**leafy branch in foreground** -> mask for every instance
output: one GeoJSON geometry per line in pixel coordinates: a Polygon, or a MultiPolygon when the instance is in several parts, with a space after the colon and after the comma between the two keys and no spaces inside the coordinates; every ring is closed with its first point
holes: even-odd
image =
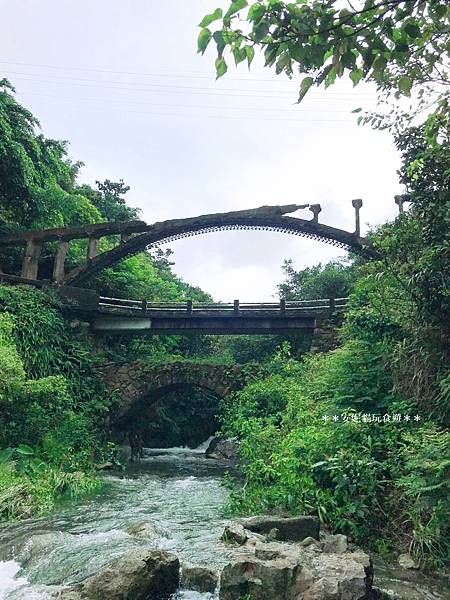
{"type": "Polygon", "coordinates": [[[355,3],[348,0],[348,8],[336,1],[298,0],[292,3],[275,0],[254,1],[242,0],[231,0],[227,12],[219,8],[202,20],[198,43],[198,51],[203,54],[212,39],[217,47],[216,71],[218,79],[227,72],[227,52],[233,56],[236,65],[246,60],[250,68],[257,48],[263,52],[266,67],[274,67],[277,74],[285,73],[291,79],[295,71],[307,75],[301,80],[298,102],[302,100],[312,86],[328,86],[346,75],[356,86],[360,81],[374,82],[381,93],[394,95],[397,100],[403,96],[410,97],[413,92],[418,92],[418,105],[414,113],[426,112],[431,104],[444,120],[449,104],[448,94],[449,84],[448,64],[450,20],[450,8],[445,2],[438,0],[373,0],[355,3]],[[219,27],[213,32],[210,26],[215,22],[219,27]]]}

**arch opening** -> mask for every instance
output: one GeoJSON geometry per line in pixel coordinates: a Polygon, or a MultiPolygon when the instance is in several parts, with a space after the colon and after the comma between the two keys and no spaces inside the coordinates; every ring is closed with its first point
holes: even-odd
{"type": "Polygon", "coordinates": [[[218,416],[221,398],[218,393],[204,386],[190,383],[176,383],[164,385],[158,388],[145,391],[114,424],[115,436],[130,444],[132,451],[137,452],[143,448],[163,448],[184,447],[195,449],[219,430],[218,416]]]}

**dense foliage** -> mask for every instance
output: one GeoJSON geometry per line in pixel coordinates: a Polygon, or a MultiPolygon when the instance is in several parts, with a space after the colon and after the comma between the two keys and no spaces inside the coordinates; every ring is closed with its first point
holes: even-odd
{"type": "Polygon", "coordinates": [[[449,248],[447,215],[450,207],[447,180],[438,166],[433,170],[422,168],[422,158],[432,165],[440,165],[446,149],[436,148],[433,155],[417,131],[397,140],[404,156],[403,177],[410,177],[411,210],[371,233],[372,240],[383,252],[385,259],[357,265],[328,265],[296,272],[291,262],[285,263],[285,281],[278,289],[290,299],[321,291],[323,284],[337,281],[349,291],[351,306],[342,329],[339,349],[298,362],[285,350],[269,363],[270,376],[248,385],[222,415],[225,434],[241,439],[242,468],[247,484],[233,493],[232,510],[245,513],[279,510],[317,514],[326,525],[382,552],[402,546],[427,566],[440,566],[450,558],[450,541],[448,497],[450,476],[450,371],[448,367],[448,258],[449,248]],[[408,168],[412,156],[416,162],[408,168]]]}
{"type": "Polygon", "coordinates": [[[102,458],[106,450],[97,429],[101,408],[106,411],[107,403],[106,398],[97,387],[98,406],[88,405],[87,397],[96,389],[88,356],[89,346],[74,337],[54,306],[41,292],[0,287],[0,353],[1,357],[0,410],[0,455],[0,520],[23,517],[52,508],[61,495],[73,496],[95,489],[97,484],[93,475],[94,460],[102,458]]]}

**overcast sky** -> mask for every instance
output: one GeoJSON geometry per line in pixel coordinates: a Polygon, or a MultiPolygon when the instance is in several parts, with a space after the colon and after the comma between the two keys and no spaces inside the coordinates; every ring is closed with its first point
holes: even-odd
{"type": "MultiPolygon", "coordinates": [[[[46,136],[70,141],[69,156],[85,163],[80,178],[94,185],[95,179],[123,179],[131,188],[127,198],[130,205],[141,207],[143,219],[149,223],[166,219],[248,208],[269,204],[314,203],[322,204],[321,222],[353,230],[352,198],[363,198],[362,223],[375,225],[395,216],[394,195],[402,191],[395,176],[400,160],[389,134],[357,126],[353,108],[374,108],[375,96],[370,86],[333,86],[324,92],[313,91],[300,107],[295,104],[298,83],[272,74],[257,63],[250,72],[242,65],[215,83],[213,47],[202,57],[196,54],[197,25],[205,14],[220,4],[220,0],[134,0],[130,3],[119,0],[0,0],[2,31],[0,43],[0,70],[17,88],[18,99],[38,117],[46,136]]],[[[345,255],[331,246],[278,233],[245,231],[213,233],[172,243],[176,272],[189,282],[200,286],[219,300],[270,301],[280,280],[282,259],[293,258],[297,268],[345,255]]]]}

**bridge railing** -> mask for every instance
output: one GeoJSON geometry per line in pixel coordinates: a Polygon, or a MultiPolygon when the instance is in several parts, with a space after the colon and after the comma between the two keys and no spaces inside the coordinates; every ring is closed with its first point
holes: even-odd
{"type": "Polygon", "coordinates": [[[216,313],[232,315],[254,313],[278,313],[282,314],[305,311],[340,311],[346,309],[348,302],[348,298],[334,298],[309,300],[269,302],[257,303],[242,302],[235,300],[231,303],[195,303],[190,300],[183,302],[153,302],[146,300],[134,300],[99,296],[99,307],[103,309],[115,309],[143,313],[169,313],[188,315],[203,313],[216,313]]]}

